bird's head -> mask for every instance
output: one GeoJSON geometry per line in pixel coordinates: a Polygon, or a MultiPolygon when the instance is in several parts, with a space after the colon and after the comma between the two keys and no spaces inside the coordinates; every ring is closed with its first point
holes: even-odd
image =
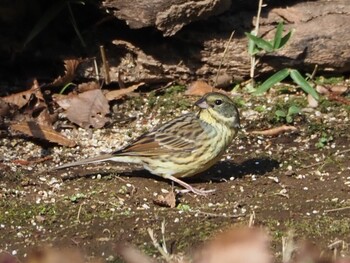
{"type": "Polygon", "coordinates": [[[240,129],[240,122],[239,113],[237,108],[232,100],[227,96],[221,93],[213,92],[206,94],[194,104],[200,108],[199,117],[204,121],[208,122],[210,124],[215,124],[212,122],[216,122],[224,124],[233,129],[240,129]]]}

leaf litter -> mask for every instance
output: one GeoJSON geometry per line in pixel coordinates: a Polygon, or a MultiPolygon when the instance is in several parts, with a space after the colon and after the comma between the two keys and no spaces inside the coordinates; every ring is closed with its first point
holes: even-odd
{"type": "Polygon", "coordinates": [[[102,128],[106,123],[109,119],[106,115],[110,113],[108,101],[100,89],[94,89],[76,95],[72,94],[65,96],[60,96],[60,98],[56,100],[57,104],[66,110],[65,113],[66,117],[72,122],[84,128],[90,128],[88,127],[98,128],[102,128]]]}

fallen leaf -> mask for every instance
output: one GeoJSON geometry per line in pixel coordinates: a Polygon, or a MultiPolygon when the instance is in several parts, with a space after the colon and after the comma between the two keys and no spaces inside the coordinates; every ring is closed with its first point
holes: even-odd
{"type": "Polygon", "coordinates": [[[316,108],[318,105],[318,101],[310,94],[308,94],[307,97],[308,102],[308,106],[312,108],[316,108]]]}
{"type": "Polygon", "coordinates": [[[12,130],[18,131],[25,134],[33,137],[36,138],[42,139],[59,144],[65,146],[69,147],[73,147],[77,144],[75,142],[67,138],[63,135],[52,129],[51,127],[43,125],[38,124],[34,122],[22,122],[24,123],[20,123],[9,125],[12,130]]]}
{"type": "Polygon", "coordinates": [[[50,160],[54,157],[51,156],[44,156],[46,157],[38,158],[37,158],[33,160],[20,160],[22,159],[17,160],[13,160],[12,163],[25,166],[34,164],[41,163],[45,161],[50,160]]]}
{"type": "Polygon", "coordinates": [[[328,94],[330,92],[328,88],[322,85],[316,85],[316,91],[320,94],[328,94]]]}
{"type": "Polygon", "coordinates": [[[50,85],[51,86],[55,87],[64,86],[69,83],[72,82],[75,76],[75,73],[78,66],[81,62],[83,60],[77,59],[66,59],[68,60],[64,60],[64,62],[65,72],[63,76],[60,76],[53,81],[50,85]]]}
{"type": "Polygon", "coordinates": [[[275,127],[267,130],[259,131],[255,131],[249,132],[252,134],[268,136],[276,136],[282,133],[290,131],[296,131],[297,129],[296,127],[287,125],[283,125],[279,127],[275,127]]]}
{"type": "Polygon", "coordinates": [[[11,108],[8,102],[5,101],[0,98],[0,116],[3,117],[8,116],[9,113],[11,108]]]}
{"type": "Polygon", "coordinates": [[[31,89],[21,92],[9,95],[10,96],[2,97],[2,98],[5,102],[15,105],[20,109],[24,106],[28,104],[28,102],[32,99],[34,95],[38,98],[42,100],[43,98],[42,94],[41,93],[39,85],[37,81],[38,80],[34,80],[31,89]]]}
{"type": "Polygon", "coordinates": [[[87,91],[96,89],[100,89],[100,84],[98,82],[92,81],[91,82],[87,82],[79,84],[77,88],[77,91],[80,93],[86,92],[87,91]]]}
{"type": "Polygon", "coordinates": [[[108,101],[115,100],[119,99],[128,94],[134,91],[140,87],[141,86],[145,84],[146,83],[141,82],[141,83],[136,84],[124,89],[114,90],[110,91],[105,94],[105,96],[108,101]]]}
{"type": "Polygon", "coordinates": [[[341,95],[346,92],[348,91],[349,87],[345,85],[335,85],[330,87],[331,92],[337,95],[341,95]]]}
{"type": "Polygon", "coordinates": [[[200,80],[196,81],[194,81],[188,88],[185,93],[185,95],[202,96],[207,93],[214,91],[214,88],[205,82],[200,80]]]}
{"type": "Polygon", "coordinates": [[[341,96],[334,93],[331,93],[327,94],[328,99],[331,100],[336,101],[343,104],[348,105],[350,105],[350,100],[346,99],[345,97],[341,97],[341,96]]]}
{"type": "Polygon", "coordinates": [[[110,111],[108,102],[100,89],[97,89],[84,92],[77,95],[71,95],[63,97],[62,96],[56,101],[62,108],[66,110],[66,115],[69,120],[74,123],[84,128],[87,128],[91,126],[95,128],[99,128],[103,127],[108,120],[106,116],[110,111]]]}
{"type": "Polygon", "coordinates": [[[158,198],[153,201],[154,203],[154,204],[165,207],[175,208],[176,206],[176,196],[174,192],[175,191],[170,191],[165,197],[161,195],[159,195],[156,197],[158,198]]]}
{"type": "Polygon", "coordinates": [[[238,227],[226,230],[221,233],[216,235],[213,239],[203,245],[202,249],[198,250],[193,261],[195,263],[214,263],[218,262],[223,263],[272,263],[273,259],[271,251],[269,247],[270,245],[270,239],[266,232],[261,229],[255,228],[236,228],[238,227]]]}

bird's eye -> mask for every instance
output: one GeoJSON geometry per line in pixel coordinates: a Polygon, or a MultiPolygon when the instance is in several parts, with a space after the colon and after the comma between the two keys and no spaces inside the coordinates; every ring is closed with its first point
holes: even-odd
{"type": "Polygon", "coordinates": [[[216,106],[217,105],[221,105],[222,104],[222,100],[218,99],[216,100],[215,101],[216,106]]]}

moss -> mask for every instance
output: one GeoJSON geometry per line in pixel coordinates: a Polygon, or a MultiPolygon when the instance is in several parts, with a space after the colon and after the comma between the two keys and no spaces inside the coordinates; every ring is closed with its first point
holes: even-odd
{"type": "Polygon", "coordinates": [[[319,76],[321,77],[316,78],[315,82],[318,84],[323,85],[321,84],[326,85],[337,84],[344,81],[344,76],[334,77],[325,78],[324,76],[319,76]]]}

